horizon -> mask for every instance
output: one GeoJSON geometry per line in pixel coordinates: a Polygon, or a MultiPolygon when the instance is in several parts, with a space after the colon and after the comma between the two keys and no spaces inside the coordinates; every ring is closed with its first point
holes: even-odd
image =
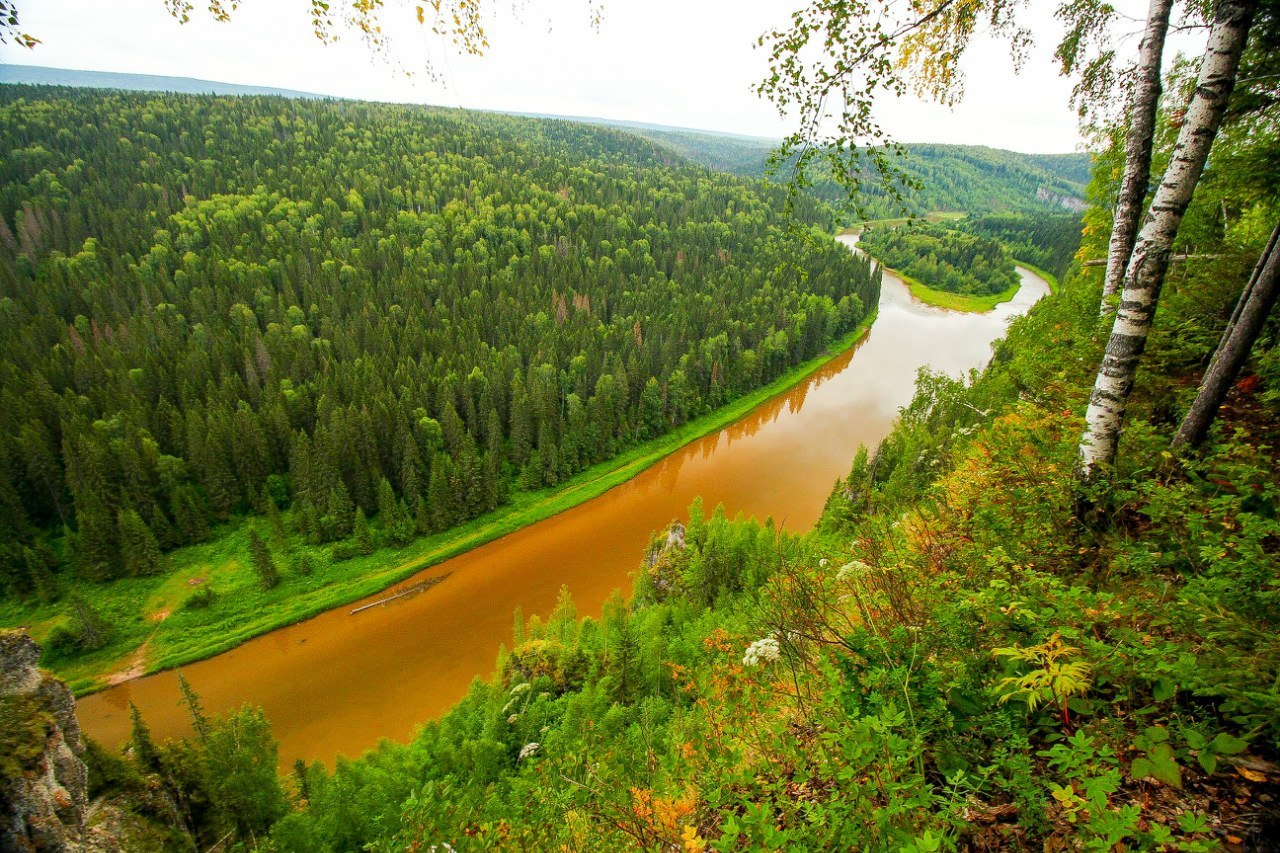
{"type": "MultiPolygon", "coordinates": [[[[255,94],[265,96],[294,97],[428,107],[437,109],[470,111],[539,119],[561,120],[626,129],[632,128],[719,136],[741,140],[781,145],[782,138],[749,134],[715,128],[665,124],[647,118],[552,114],[521,110],[506,110],[459,106],[421,101],[391,100],[368,97],[345,96],[326,92],[301,90],[267,84],[131,71],[101,71],[93,69],[43,65],[31,63],[0,62],[0,68],[38,69],[42,71],[147,78],[263,90],[259,93],[228,93],[208,92],[188,93],[235,97],[255,94]]],[[[1034,156],[1050,156],[1093,153],[1086,148],[1071,150],[1030,151],[981,143],[961,143],[914,139],[896,141],[905,146],[946,145],[989,149],[1034,156]]],[[[0,85],[67,85],[73,88],[97,88],[115,91],[118,87],[106,84],[99,86],[78,84],[36,83],[14,80],[0,80],[0,85]]],[[[169,93],[179,90],[126,88],[125,91],[169,93]]]]}
{"type": "MultiPolygon", "coordinates": [[[[768,72],[767,52],[754,47],[759,34],[785,23],[792,3],[779,8],[765,0],[714,0],[692,5],[673,0],[654,0],[650,4],[608,6],[597,29],[591,25],[584,0],[551,0],[535,9],[488,11],[485,23],[490,45],[481,57],[460,55],[411,17],[412,8],[389,3],[382,20],[392,42],[386,56],[377,56],[350,32],[327,46],[316,39],[304,15],[276,4],[247,4],[236,11],[230,23],[217,23],[200,11],[183,25],[168,14],[161,0],[46,0],[21,9],[23,30],[43,40],[33,52],[10,44],[0,46],[0,63],[86,71],[178,77],[383,102],[622,121],[777,140],[794,130],[790,120],[751,90],[768,72]]],[[[1022,153],[1070,153],[1087,148],[1070,101],[1071,81],[1061,76],[1051,56],[1062,30],[1049,7],[1034,4],[1021,15],[1036,40],[1020,73],[1015,73],[1006,44],[983,33],[963,61],[966,95],[952,108],[911,96],[880,98],[876,112],[890,139],[925,144],[979,145],[1022,153]]],[[[1136,52],[1136,41],[1126,36],[1118,47],[1136,52]]]]}

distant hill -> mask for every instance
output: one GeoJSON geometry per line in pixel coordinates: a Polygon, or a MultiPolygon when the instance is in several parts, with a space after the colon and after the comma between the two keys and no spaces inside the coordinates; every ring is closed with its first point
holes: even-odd
{"type": "Polygon", "coordinates": [[[0,64],[0,83],[116,89],[134,91],[170,92],[188,94],[276,96],[293,98],[320,99],[331,96],[286,89],[227,83],[184,77],[62,69],[39,66],[0,64]]]}
{"type": "MultiPolygon", "coordinates": [[[[933,210],[951,210],[971,213],[1064,209],[1078,212],[1083,202],[1084,187],[1089,178],[1089,154],[1025,154],[980,146],[933,144],[909,144],[904,170],[923,187],[906,193],[907,214],[920,214],[933,210]]],[[[574,116],[559,116],[536,113],[508,113],[519,116],[563,120],[622,129],[648,139],[688,159],[719,171],[752,178],[764,178],[766,158],[781,140],[641,122],[574,116]]],[[[21,65],[0,65],[0,82],[194,94],[259,95],[317,99],[330,96],[285,89],[224,83],[183,77],[74,70],[21,65]]],[[[871,181],[864,189],[863,210],[870,217],[896,217],[905,212],[871,181]]],[[[812,194],[833,204],[845,201],[843,191],[832,182],[819,180],[811,190],[812,194]]]]}
{"type": "MultiPolygon", "coordinates": [[[[1089,179],[1090,155],[1081,153],[1049,154],[1026,154],[981,146],[922,143],[909,143],[903,169],[920,183],[923,189],[907,191],[907,213],[919,214],[932,210],[952,210],[972,213],[1002,211],[1066,209],[1075,212],[1082,208],[1084,189],[1089,179]]],[[[764,177],[768,155],[780,141],[683,129],[636,126],[628,129],[712,168],[750,177],[764,177]]],[[[864,206],[869,215],[890,217],[902,214],[888,197],[872,180],[864,189],[864,206]]],[[[811,192],[828,201],[840,202],[844,192],[831,181],[818,180],[811,192]]]]}

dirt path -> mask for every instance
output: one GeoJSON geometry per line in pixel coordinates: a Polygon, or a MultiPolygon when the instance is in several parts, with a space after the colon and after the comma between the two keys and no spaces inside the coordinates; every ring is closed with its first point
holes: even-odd
{"type": "Polygon", "coordinates": [[[156,623],[156,627],[144,642],[131,655],[128,666],[115,672],[108,676],[106,682],[108,686],[114,686],[143,676],[146,671],[146,658],[152,638],[162,622],[169,617],[171,611],[166,609],[153,612],[150,616],[150,620],[156,623]]]}

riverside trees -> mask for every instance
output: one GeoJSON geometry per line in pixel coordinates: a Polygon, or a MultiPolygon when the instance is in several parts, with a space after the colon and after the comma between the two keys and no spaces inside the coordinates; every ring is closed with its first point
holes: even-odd
{"type": "MultiPolygon", "coordinates": [[[[1086,483],[1114,462],[1127,404],[1155,314],[1173,243],[1228,107],[1256,14],[1269,21],[1276,17],[1276,3],[1247,0],[1219,0],[1211,7],[1209,37],[1170,163],[1130,249],[1136,204],[1146,195],[1154,114],[1160,91],[1160,50],[1172,10],[1168,1],[1152,0],[1138,63],[1117,69],[1106,26],[1115,18],[1114,7],[1089,0],[1061,3],[1057,14],[1072,25],[1056,53],[1065,71],[1079,73],[1077,92],[1083,108],[1106,106],[1118,76],[1137,80],[1120,121],[1129,123],[1122,188],[1109,250],[1109,286],[1123,270],[1118,309],[1105,356],[1099,368],[1080,443],[1079,475],[1086,483]]],[[[798,126],[776,157],[779,163],[793,157],[801,170],[818,160],[840,175],[853,193],[865,173],[861,160],[867,156],[883,180],[890,183],[898,176],[885,154],[883,130],[874,119],[873,100],[879,94],[899,95],[912,87],[946,102],[960,92],[959,59],[982,25],[1010,41],[1016,61],[1029,46],[1031,34],[1017,23],[1018,0],[960,3],[953,0],[919,0],[900,13],[882,3],[816,0],[793,14],[790,26],[765,34],[760,43],[770,51],[771,72],[758,89],[784,111],[799,110],[798,126]]]]}
{"type": "Polygon", "coordinates": [[[868,253],[889,267],[903,272],[933,288],[959,294],[985,296],[998,294],[1018,285],[1018,277],[1008,250],[994,240],[938,225],[905,225],[898,227],[874,227],[864,230],[859,243],[868,253]]]}
{"type": "MultiPolygon", "coordinates": [[[[6,86],[0,97],[0,143],[8,153],[0,175],[0,312],[7,332],[0,344],[4,407],[0,415],[0,574],[6,596],[29,596],[47,587],[45,540],[66,528],[67,560],[86,579],[161,571],[160,551],[207,538],[214,524],[250,513],[284,518],[314,544],[348,537],[363,513],[386,542],[441,530],[496,507],[513,489],[546,487],[770,381],[855,326],[876,302],[877,285],[868,265],[841,247],[788,234],[778,191],[683,164],[633,136],[562,123],[366,104],[56,91],[6,86]]],[[[815,204],[800,212],[805,222],[828,229],[830,220],[815,204]]]]}

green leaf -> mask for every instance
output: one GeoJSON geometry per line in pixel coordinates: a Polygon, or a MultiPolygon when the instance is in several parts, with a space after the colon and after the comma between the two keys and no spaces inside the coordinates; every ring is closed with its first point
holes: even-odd
{"type": "Polygon", "coordinates": [[[1178,816],[1178,822],[1183,832],[1187,834],[1196,834],[1203,833],[1208,831],[1208,821],[1204,815],[1196,812],[1184,812],[1178,816]]]}
{"type": "Polygon", "coordinates": [[[1176,692],[1176,686],[1172,680],[1163,677],[1157,679],[1154,684],[1153,692],[1154,698],[1158,701],[1166,701],[1172,698],[1176,692]]]}
{"type": "Polygon", "coordinates": [[[1167,729],[1161,726],[1154,726],[1144,729],[1143,736],[1151,743],[1161,743],[1169,740],[1169,734],[1167,729]]]}
{"type": "Polygon", "coordinates": [[[1184,738],[1188,747],[1195,750],[1202,750],[1207,746],[1208,742],[1204,736],[1199,732],[1193,729],[1189,729],[1184,732],[1184,738]]]}
{"type": "Polygon", "coordinates": [[[1152,775],[1157,779],[1162,782],[1176,788],[1181,788],[1181,772],[1179,766],[1174,762],[1165,763],[1161,762],[1153,765],[1152,775]]]}
{"type": "Polygon", "coordinates": [[[1215,753],[1223,755],[1234,755],[1244,752],[1248,746],[1248,742],[1242,739],[1238,738],[1226,733],[1218,733],[1209,746],[1215,753]]]}
{"type": "Polygon", "coordinates": [[[1147,778],[1153,775],[1153,766],[1151,761],[1144,757],[1133,759],[1130,769],[1131,776],[1136,779],[1140,779],[1147,778]]]}
{"type": "Polygon", "coordinates": [[[1149,758],[1152,766],[1151,773],[1155,778],[1173,787],[1181,787],[1181,773],[1171,746],[1166,743],[1159,743],[1149,753],[1149,758]]]}
{"type": "Polygon", "coordinates": [[[1204,771],[1209,774],[1213,774],[1216,770],[1218,762],[1216,754],[1208,750],[1202,750],[1197,756],[1198,762],[1204,771]]]}

